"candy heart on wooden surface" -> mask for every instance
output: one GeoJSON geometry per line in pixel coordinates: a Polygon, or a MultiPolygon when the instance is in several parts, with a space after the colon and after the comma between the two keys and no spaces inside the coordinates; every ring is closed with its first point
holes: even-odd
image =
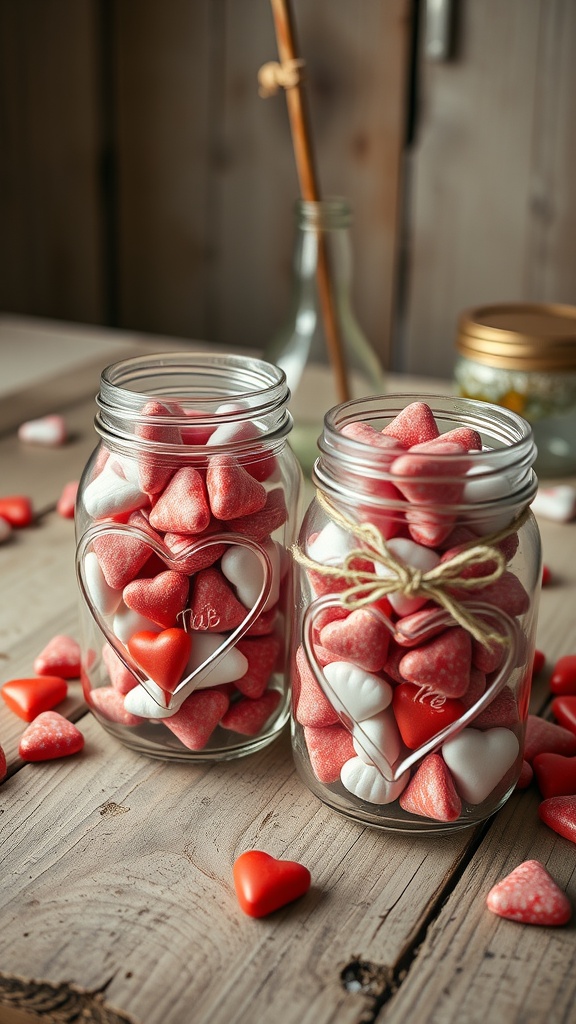
{"type": "Polygon", "coordinates": [[[442,755],[452,774],[459,795],[467,802],[474,805],[482,803],[495,788],[515,762],[520,749],[519,740],[511,730],[503,728],[495,728],[484,732],[471,728],[465,728],[457,735],[445,741],[442,747],[442,755]]]}
{"type": "Polygon", "coordinates": [[[18,428],[18,439],[22,442],[48,447],[57,447],[64,444],[68,435],[66,423],[63,417],[58,414],[52,414],[24,422],[18,428]]]}
{"type": "Polygon", "coordinates": [[[470,634],[461,627],[448,628],[439,636],[425,642],[406,653],[400,662],[399,669],[403,677],[410,682],[420,686],[425,686],[448,697],[457,698],[465,694],[470,682],[472,648],[470,634]]]}
{"type": "Polygon", "coordinates": [[[251,476],[235,457],[228,455],[215,455],[210,458],[206,475],[206,485],[210,507],[213,515],[218,519],[226,521],[250,515],[261,510],[266,503],[267,493],[263,485],[251,476]]]}
{"type": "Polygon", "coordinates": [[[304,735],[312,769],[318,780],[326,784],[335,783],[339,778],[343,764],[355,755],[352,737],[348,729],[338,723],[324,727],[304,726],[304,735]]]}
{"type": "Polygon", "coordinates": [[[150,523],[155,529],[166,532],[196,535],[201,534],[209,525],[211,516],[204,479],[198,470],[191,466],[184,466],[176,471],[156,501],[150,513],[150,523]]]}
{"type": "Polygon", "coordinates": [[[163,627],[168,628],[177,624],[178,614],[185,608],[189,589],[189,577],[183,573],[172,570],[167,570],[150,579],[143,578],[132,581],[124,588],[123,599],[127,607],[163,627]]]}
{"type": "Polygon", "coordinates": [[[0,497],[0,517],[8,523],[11,527],[18,528],[23,528],[31,524],[33,517],[33,512],[32,503],[29,497],[22,495],[11,495],[0,497]]]}
{"type": "Polygon", "coordinates": [[[354,749],[356,753],[365,763],[380,766],[385,762],[386,769],[397,762],[402,749],[402,741],[392,709],[388,708],[370,717],[354,724],[352,732],[354,749]]]}
{"type": "Polygon", "coordinates": [[[357,721],[371,718],[388,707],[392,700],[392,687],[388,682],[360,668],[354,663],[347,661],[334,661],[324,667],[324,674],[339,704],[343,705],[347,714],[357,721]]]}
{"type": "MultiPolygon", "coordinates": [[[[264,569],[258,556],[251,550],[237,546],[229,546],[222,556],[220,564],[221,570],[228,581],[234,588],[239,601],[247,608],[252,607],[255,603],[262,588],[264,580],[264,569]]],[[[269,557],[272,568],[272,584],[269,596],[262,610],[267,611],[277,603],[280,590],[280,546],[271,540],[264,543],[262,547],[269,557]]]]}
{"type": "Polygon", "coordinates": [[[49,675],[32,678],[21,678],[10,680],[4,683],[0,689],[2,697],[9,708],[21,718],[28,722],[32,721],[37,715],[44,711],[51,710],[66,698],[68,691],[67,683],[63,678],[49,675]]]}
{"type": "Polygon", "coordinates": [[[34,672],[38,675],[53,675],[66,679],[79,678],[81,667],[81,651],[78,642],[73,638],[64,634],[56,634],[46,645],[34,660],[33,665],[34,672]]]}
{"type": "Polygon", "coordinates": [[[533,758],[532,766],[540,792],[545,799],[554,796],[576,795],[576,756],[568,756],[552,753],[540,753],[533,758]]]}
{"type": "Polygon", "coordinates": [[[25,761],[36,762],[68,756],[79,752],[84,748],[84,736],[74,724],[58,713],[53,711],[46,711],[39,714],[23,733],[20,739],[18,753],[25,761]]]}
{"type": "Polygon", "coordinates": [[[409,772],[404,772],[396,781],[388,781],[374,765],[366,764],[359,756],[354,756],[345,762],[341,769],[340,778],[343,786],[359,799],[371,804],[388,804],[397,799],[408,782],[409,772]]]}
{"type": "Polygon", "coordinates": [[[552,670],[549,683],[551,692],[557,696],[576,695],[576,655],[566,655],[557,660],[552,670]]]}
{"type": "Polygon", "coordinates": [[[534,715],[528,715],[527,719],[524,752],[525,759],[531,763],[537,754],[547,752],[559,753],[567,756],[576,754],[576,734],[561,726],[534,715]]]}
{"type": "MultiPolygon", "coordinates": [[[[424,572],[431,570],[440,562],[440,556],[435,552],[407,538],[395,537],[387,541],[387,546],[391,553],[403,564],[424,572]]],[[[405,596],[399,592],[394,592],[388,595],[388,599],[393,608],[400,617],[407,616],[419,610],[427,601],[426,596],[418,597],[405,596]]],[[[376,573],[380,576],[387,577],[392,575],[392,571],[378,562],[375,566],[376,573]]]]}
{"type": "Polygon", "coordinates": [[[231,704],[228,709],[223,715],[220,723],[223,728],[248,736],[256,736],[263,730],[267,721],[277,709],[283,696],[278,690],[270,689],[265,692],[258,698],[243,698],[231,704]]]}
{"type": "Polygon", "coordinates": [[[197,751],[204,748],[229,706],[229,698],[222,691],[203,689],[188,696],[174,715],[162,721],[186,748],[197,751]]]}
{"type": "Polygon", "coordinates": [[[462,807],[460,798],[456,791],[452,777],[444,760],[439,754],[432,753],[425,757],[401,795],[399,801],[400,805],[405,811],[443,822],[455,821],[460,815],[462,807]]]}
{"type": "Polygon", "coordinates": [[[545,799],[540,803],[538,811],[540,819],[550,828],[569,841],[576,843],[576,795],[570,795],[556,796],[545,799]]]}
{"type": "Polygon", "coordinates": [[[362,609],[357,609],[349,614],[346,619],[328,623],[320,632],[320,644],[343,660],[355,663],[359,667],[369,672],[375,672],[381,670],[386,660],[390,636],[388,630],[380,618],[370,611],[362,609]]]}
{"type": "Polygon", "coordinates": [[[311,877],[309,870],[303,865],[294,861],[277,859],[262,851],[250,850],[237,857],[233,867],[233,876],[237,898],[241,908],[247,915],[258,918],[269,914],[304,895],[310,889],[311,877]]]}
{"type": "Polygon", "coordinates": [[[429,691],[423,691],[422,688],[409,683],[402,683],[395,687],[393,695],[393,709],[403,741],[409,749],[416,750],[445,728],[458,720],[466,709],[460,700],[447,698],[429,691]]]}
{"type": "Polygon", "coordinates": [[[543,865],[535,860],[529,860],[519,865],[505,878],[491,889],[487,897],[487,907],[496,915],[521,923],[551,926],[559,926],[568,922],[572,914],[571,904],[566,894],[558,885],[543,865]]]}
{"type": "Polygon", "coordinates": [[[191,637],[183,629],[170,628],[158,633],[154,633],[148,630],[133,634],[128,643],[128,649],[134,660],[155,683],[170,695],[175,691],[187,666],[191,648],[191,637]]]}
{"type": "Polygon", "coordinates": [[[552,700],[551,709],[553,714],[559,725],[576,735],[576,695],[557,696],[552,700]]]}

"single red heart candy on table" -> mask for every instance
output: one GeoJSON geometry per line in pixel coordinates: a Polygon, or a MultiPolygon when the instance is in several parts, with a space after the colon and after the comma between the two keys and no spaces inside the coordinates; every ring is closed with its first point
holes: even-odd
{"type": "Polygon", "coordinates": [[[309,870],[298,862],[277,859],[262,851],[256,850],[249,850],[237,858],[233,867],[233,876],[237,898],[241,908],[247,915],[258,918],[267,915],[304,895],[310,889],[311,877],[309,870]]]}
{"type": "Polygon", "coordinates": [[[81,653],[79,644],[71,636],[60,634],[53,637],[36,657],[33,663],[34,672],[38,675],[52,675],[67,679],[80,678],[81,662],[81,653]]]}
{"type": "MultiPolygon", "coordinates": [[[[115,533],[111,532],[96,537],[93,541],[92,545],[106,583],[114,590],[121,590],[136,577],[151,555],[150,545],[144,540],[127,532],[115,533]]],[[[153,540],[160,542],[160,536],[151,528],[147,518],[140,510],[130,514],[126,524],[146,534],[153,540]]]]}
{"type": "Polygon", "coordinates": [[[553,714],[558,723],[564,728],[575,734],[576,734],[576,695],[554,697],[551,708],[553,714]]]}
{"type": "Polygon", "coordinates": [[[278,662],[278,658],[282,645],[279,636],[272,635],[241,640],[237,642],[236,649],[247,658],[248,666],[245,674],[235,681],[235,686],[244,696],[256,699],[262,695],[278,662]]]}
{"type": "Polygon", "coordinates": [[[339,780],[342,767],[347,761],[356,756],[352,735],[347,728],[339,724],[335,724],[324,727],[318,727],[308,726],[304,727],[304,735],[312,769],[320,782],[330,784],[339,780]]]}
{"type": "Polygon", "coordinates": [[[222,572],[216,568],[210,567],[197,573],[193,581],[190,602],[191,615],[190,619],[191,629],[212,632],[221,632],[235,629],[246,618],[248,611],[238,599],[222,572]]]}
{"type": "Polygon", "coordinates": [[[537,649],[534,651],[534,655],[532,671],[533,675],[536,675],[540,673],[544,667],[546,662],[546,658],[545,653],[537,649]]]}
{"type": "Polygon", "coordinates": [[[0,692],[6,704],[13,712],[29,723],[40,713],[52,709],[66,698],[68,690],[67,682],[62,678],[55,676],[42,676],[35,678],[25,678],[9,680],[1,687],[0,692]]]}
{"type": "Polygon", "coordinates": [[[253,514],[264,508],[267,497],[266,489],[245,470],[235,457],[228,455],[213,455],[209,461],[206,477],[206,484],[210,506],[213,515],[220,520],[231,520],[253,514]]]}
{"type": "Polygon", "coordinates": [[[533,715],[528,715],[527,719],[524,752],[524,758],[532,763],[535,756],[541,753],[556,753],[568,756],[576,754],[576,735],[567,729],[554,723],[533,715]]]}
{"type": "Polygon", "coordinates": [[[176,689],[189,660],[191,649],[191,636],[182,629],[170,628],[157,633],[147,630],[134,633],[128,641],[127,646],[134,660],[161,689],[170,694],[176,689]]]}
{"type": "Polygon", "coordinates": [[[339,722],[339,716],[329,701],[316,679],[309,664],[304,648],[300,645],[296,651],[293,699],[294,712],[296,720],[303,726],[325,727],[339,722]]]}
{"type": "Polygon", "coordinates": [[[532,763],[533,770],[541,793],[544,799],[555,796],[576,795],[576,756],[568,756],[552,753],[542,753],[535,756],[532,763]]]}
{"type": "Polygon", "coordinates": [[[566,655],[557,660],[553,668],[550,680],[550,689],[552,693],[559,696],[570,695],[576,695],[576,655],[566,655]]]}
{"type": "Polygon", "coordinates": [[[400,683],[394,690],[392,706],[402,738],[406,746],[412,750],[417,749],[442,730],[460,718],[466,709],[460,700],[447,698],[409,683],[400,683]]]}
{"type": "MultiPolygon", "coordinates": [[[[177,407],[172,409],[154,399],[146,402],[139,414],[135,432],[136,436],[145,440],[163,444],[176,445],[182,445],[182,437],[179,429],[171,420],[175,412],[183,416],[183,411],[177,407]]],[[[150,494],[156,494],[163,490],[167,484],[174,471],[174,467],[167,465],[152,454],[141,452],[138,458],[138,464],[140,483],[143,491],[150,494]]]]}
{"type": "Polygon", "coordinates": [[[263,729],[268,720],[280,703],[282,696],[278,690],[270,689],[257,699],[243,698],[231,704],[220,720],[221,727],[248,736],[258,735],[263,729]]]}
{"type": "Polygon", "coordinates": [[[219,724],[229,705],[229,698],[224,691],[213,689],[205,689],[194,692],[188,696],[174,715],[162,720],[163,722],[187,749],[196,750],[203,750],[214,731],[219,724]]]}
{"type": "Polygon", "coordinates": [[[448,822],[456,820],[461,812],[461,801],[456,791],[450,772],[441,755],[432,753],[428,755],[422,762],[399,799],[400,805],[405,811],[440,821],[448,822]]]}
{"type": "Polygon", "coordinates": [[[571,904],[566,894],[558,885],[543,865],[534,859],[521,864],[505,878],[491,889],[487,897],[487,906],[496,915],[521,923],[551,926],[559,926],[568,922],[572,914],[571,904]]]}
{"type": "Polygon", "coordinates": [[[184,466],[177,470],[157,499],[150,513],[150,523],[154,528],[165,532],[197,535],[203,533],[210,524],[211,516],[204,478],[198,470],[191,466],[184,466]]]}
{"type": "Polygon", "coordinates": [[[178,615],[186,606],[189,588],[189,581],[188,576],[176,571],[163,571],[152,579],[139,579],[131,581],[123,590],[123,599],[127,607],[166,628],[176,625],[178,615]]]}
{"type": "Polygon", "coordinates": [[[285,523],[288,516],[283,489],[276,488],[268,492],[266,503],[262,509],[249,516],[238,517],[227,521],[227,526],[230,531],[236,532],[257,542],[263,542],[280,527],[285,523]]]}
{"type": "Polygon", "coordinates": [[[28,526],[32,521],[33,517],[32,504],[30,498],[22,495],[12,495],[0,497],[0,518],[5,519],[13,528],[22,528],[28,526]]]}
{"type": "Polygon", "coordinates": [[[407,652],[401,660],[399,666],[400,673],[409,682],[430,688],[448,697],[460,697],[467,692],[470,680],[472,647],[470,634],[461,627],[448,628],[440,635],[407,652]]]}
{"type": "Polygon", "coordinates": [[[550,828],[569,841],[576,843],[576,795],[570,795],[556,796],[545,799],[540,803],[538,811],[540,819],[550,828]]]}
{"type": "Polygon", "coordinates": [[[387,658],[390,636],[387,628],[381,620],[369,611],[364,609],[357,609],[349,614],[346,619],[329,623],[320,631],[319,640],[321,646],[334,653],[341,660],[350,661],[369,672],[376,672],[382,669],[387,658]]]}
{"type": "Polygon", "coordinates": [[[439,436],[439,431],[432,410],[425,402],[413,402],[402,410],[397,415],[382,431],[383,435],[393,437],[399,440],[405,448],[409,448],[416,444],[432,440],[439,436]]]}
{"type": "Polygon", "coordinates": [[[74,754],[83,749],[84,743],[84,736],[74,724],[58,713],[53,711],[46,711],[39,714],[22,734],[19,745],[19,755],[25,760],[32,762],[54,759],[74,754]]]}

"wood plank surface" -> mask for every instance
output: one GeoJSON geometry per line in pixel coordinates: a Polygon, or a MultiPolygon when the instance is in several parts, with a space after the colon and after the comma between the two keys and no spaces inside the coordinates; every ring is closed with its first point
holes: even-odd
{"type": "MultiPolygon", "coordinates": [[[[517,794],[486,825],[450,836],[431,837],[386,833],[351,822],[319,803],[295,774],[287,735],[263,751],[229,764],[170,764],[136,755],[107,733],[84,707],[77,682],[62,710],[78,722],[87,740],[83,754],[53,762],[21,764],[16,748],[24,723],[0,706],[0,741],[8,756],[10,776],[0,788],[0,1023],[13,1024],[77,1021],[81,1004],[86,1019],[103,1024],[248,1024],[275,1019],[284,1024],[403,1024],[407,1020],[444,1024],[507,1020],[514,1024],[570,1024],[574,1004],[575,928],[529,928],[493,917],[484,906],[488,889],[522,860],[541,859],[576,903],[575,847],[538,822],[536,789],[517,794]],[[231,868],[239,853],[256,848],[306,864],[312,872],[313,886],[304,898],[261,921],[245,917],[237,906],[231,868]]],[[[77,471],[88,446],[93,399],[79,395],[69,408],[77,418],[78,435],[66,449],[46,454],[27,470],[45,509],[35,527],[17,532],[10,543],[0,546],[1,607],[0,682],[28,672],[35,654],[55,632],[76,633],[78,601],[73,568],[73,525],[52,511],[62,473],[77,471]]],[[[565,556],[573,548],[575,526],[541,522],[543,545],[554,583],[542,591],[537,642],[547,655],[547,666],[533,688],[532,711],[545,709],[549,697],[547,679],[556,657],[576,650],[576,622],[572,611],[576,580],[576,560],[565,556]]],[[[25,480],[20,448],[8,434],[0,442],[4,489],[13,490],[25,480]]]]}

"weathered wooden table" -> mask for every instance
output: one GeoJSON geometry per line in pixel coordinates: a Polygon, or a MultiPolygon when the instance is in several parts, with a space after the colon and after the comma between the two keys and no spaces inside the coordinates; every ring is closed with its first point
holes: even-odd
{"type": "MultiPolygon", "coordinates": [[[[140,1024],[229,1024],[247,1022],[369,1024],[510,1022],[558,1024],[576,1020],[576,922],[558,929],[525,926],[495,917],[486,909],[485,898],[492,885],[527,858],[540,859],[576,904],[576,847],[539,823],[537,789],[516,793],[494,818],[478,829],[436,839],[389,834],[356,825],[326,808],[304,788],[294,772],[287,737],[266,750],[231,764],[195,767],[152,761],[127,750],[100,728],[83,703],[79,683],[72,683],[63,711],[82,728],[87,743],[82,755],[50,762],[23,765],[16,752],[24,724],[0,702],[0,740],[9,761],[9,776],[0,789],[0,1022],[136,1021],[140,1024]],[[312,872],[313,886],[305,897],[265,919],[254,920],[241,913],[233,891],[232,866],[237,855],[252,847],[306,864],[312,872]]],[[[92,423],[100,369],[117,358],[144,348],[175,347],[167,341],[4,318],[0,323],[0,367],[9,368],[0,384],[0,494],[25,493],[33,499],[37,520],[1,548],[0,681],[32,674],[33,658],[55,633],[78,635],[73,525],[56,514],[55,503],[65,482],[77,478],[96,440],[92,423]],[[47,450],[20,445],[15,428],[26,418],[59,410],[64,413],[74,438],[63,448],[47,450]]],[[[549,697],[546,677],[558,656],[576,651],[576,526],[541,522],[545,558],[554,580],[542,593],[537,643],[547,656],[547,666],[533,688],[532,711],[544,711],[549,697]]],[[[414,390],[414,380],[390,379],[389,390],[414,390]]]]}

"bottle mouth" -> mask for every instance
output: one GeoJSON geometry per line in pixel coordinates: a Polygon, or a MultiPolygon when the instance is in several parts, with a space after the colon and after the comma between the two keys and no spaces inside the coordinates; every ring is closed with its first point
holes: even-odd
{"type": "Polygon", "coordinates": [[[298,199],[295,204],[295,209],[297,226],[302,230],[314,231],[323,230],[321,231],[349,228],[352,222],[352,212],[350,204],[346,198],[336,196],[325,198],[319,201],[314,201],[298,199]]]}
{"type": "MultiPolygon", "coordinates": [[[[489,403],[451,396],[410,394],[379,396],[346,402],[332,408],[325,415],[323,432],[318,442],[319,451],[312,477],[317,487],[333,497],[353,502],[359,491],[376,506],[395,504],[384,486],[381,496],[373,486],[375,482],[396,485],[406,484],[406,478],[394,472],[394,459],[409,453],[409,448],[399,452],[377,447],[346,435],[341,432],[347,424],[364,422],[381,432],[407,405],[423,401],[430,406],[441,435],[458,427],[470,427],[480,434],[483,449],[477,451],[450,453],[417,453],[420,465],[417,481],[433,483],[436,495],[443,484],[450,485],[464,476],[478,484],[487,483],[486,494],[502,491],[497,501],[506,505],[529,504],[537,490],[537,478],[532,468],[537,451],[531,426],[524,418],[509,410],[489,403]]],[[[474,501],[475,507],[492,504],[497,499],[488,497],[485,501],[474,501]]],[[[398,508],[405,507],[407,501],[400,499],[398,508]]],[[[448,488],[445,499],[450,503],[448,488]]]]}
{"type": "MultiPolygon", "coordinates": [[[[291,430],[292,420],[286,408],[290,393],[283,370],[262,360],[228,353],[220,354],[174,352],[134,357],[111,364],[102,371],[99,392],[96,398],[98,410],[95,420],[96,432],[111,441],[133,440],[138,432],[138,445],[143,443],[141,428],[146,426],[179,428],[200,427],[250,421],[258,425],[260,438],[265,436],[268,441],[283,437],[291,430]],[[165,416],[156,409],[151,416],[145,410],[151,402],[158,403],[166,408],[165,416]]],[[[179,445],[161,444],[146,439],[145,445],[161,451],[178,450],[179,445]]]]}

